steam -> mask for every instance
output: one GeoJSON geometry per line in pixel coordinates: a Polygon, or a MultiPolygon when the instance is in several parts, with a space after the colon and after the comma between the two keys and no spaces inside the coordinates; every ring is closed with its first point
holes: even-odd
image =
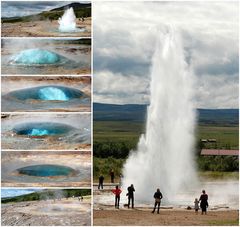
{"type": "Polygon", "coordinates": [[[146,127],[146,132],[143,136],[142,134],[138,144],[137,151],[132,151],[124,166],[124,172],[123,187],[127,188],[130,184],[134,184],[136,191],[136,198],[140,201],[151,201],[154,193],[158,187],[162,191],[164,198],[164,203],[174,203],[178,200],[177,193],[183,191],[197,183],[197,179],[193,161],[194,145],[195,112],[194,108],[192,86],[194,78],[190,72],[184,59],[184,52],[179,35],[170,30],[168,33],[159,35],[155,53],[152,60],[152,66],[150,90],[151,102],[148,108],[146,127]]]}

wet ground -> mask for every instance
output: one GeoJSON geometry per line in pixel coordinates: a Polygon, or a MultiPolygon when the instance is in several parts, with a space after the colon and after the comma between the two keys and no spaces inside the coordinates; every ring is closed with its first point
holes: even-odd
{"type": "Polygon", "coordinates": [[[50,76],[46,77],[42,76],[3,76],[1,81],[2,95],[2,112],[43,112],[41,111],[48,112],[90,112],[91,108],[91,76],[66,76],[62,77],[56,76],[50,76]],[[46,100],[39,100],[28,98],[30,99],[21,100],[8,93],[16,92],[20,91],[24,89],[35,88],[41,86],[62,86],[72,89],[70,88],[76,89],[84,93],[83,96],[66,101],[46,100]]]}
{"type": "MultiPolygon", "coordinates": [[[[174,204],[172,203],[166,203],[166,201],[162,200],[161,206],[167,208],[186,209],[189,205],[192,209],[194,205],[193,201],[196,197],[199,198],[202,190],[198,188],[204,188],[209,196],[209,210],[228,209],[239,209],[239,205],[238,200],[239,202],[238,186],[239,182],[237,180],[233,180],[229,179],[230,180],[214,181],[204,181],[198,186],[190,191],[179,192],[176,196],[176,200],[174,204]]],[[[97,190],[97,184],[94,184],[94,209],[102,209],[103,207],[108,208],[112,208],[114,204],[114,196],[111,190],[114,189],[116,184],[107,184],[104,186],[104,190],[97,190]]],[[[150,198],[148,202],[137,201],[137,190],[135,196],[135,205],[139,208],[152,208],[152,198],[150,198]]],[[[124,204],[127,204],[126,190],[122,192],[120,207],[124,209],[124,204]]]]}
{"type": "Polygon", "coordinates": [[[85,152],[75,151],[72,152],[70,151],[63,152],[59,151],[46,151],[32,152],[10,151],[2,151],[2,158],[1,163],[2,169],[2,186],[5,187],[71,187],[90,187],[91,181],[91,155],[90,151],[85,152]],[[74,171],[65,176],[62,175],[58,176],[40,177],[42,176],[32,176],[24,174],[20,174],[17,169],[35,165],[55,165],[60,166],[69,167],[74,171]]]}
{"type": "Polygon", "coordinates": [[[2,114],[1,128],[2,132],[1,142],[3,150],[86,150],[90,150],[91,136],[91,127],[90,114],[55,114],[36,114],[30,113],[32,114],[2,114]],[[37,126],[39,123],[43,123],[48,126],[50,121],[53,128],[56,123],[56,127],[60,124],[66,125],[70,128],[64,133],[63,131],[61,134],[36,136],[27,134],[17,134],[14,128],[24,125],[34,125],[35,122],[37,126]]]}
{"type": "Polygon", "coordinates": [[[44,39],[25,39],[24,41],[20,39],[3,39],[2,42],[2,59],[1,57],[2,74],[10,75],[12,74],[17,75],[32,74],[46,75],[50,74],[59,75],[77,75],[81,74],[81,75],[90,73],[91,57],[91,46],[86,44],[80,44],[78,39],[73,39],[54,40],[44,39]],[[23,51],[32,49],[39,49],[49,51],[56,54],[60,56],[61,61],[57,62],[54,64],[38,64],[40,65],[32,64],[20,64],[13,61],[12,59],[16,58],[16,56],[23,51]]]}
{"type": "Polygon", "coordinates": [[[116,184],[111,184],[109,183],[105,184],[103,190],[98,190],[97,184],[94,184],[94,189],[93,193],[94,197],[94,225],[107,226],[112,225],[116,225],[120,226],[125,225],[145,225],[149,226],[154,225],[208,225],[238,225],[239,196],[238,193],[238,181],[234,180],[226,180],[222,181],[203,181],[200,187],[195,188],[190,191],[182,192],[177,195],[177,200],[175,204],[167,204],[164,200],[164,194],[161,206],[161,210],[160,214],[152,214],[151,212],[153,208],[153,200],[151,197],[149,202],[142,202],[137,200],[137,188],[135,195],[135,209],[127,209],[127,200],[126,191],[123,190],[120,201],[120,209],[115,209],[114,205],[115,199],[114,194],[110,191],[114,189],[116,184]],[[209,196],[209,202],[208,215],[202,216],[200,211],[198,215],[195,214],[193,205],[194,198],[200,196],[201,192],[201,188],[204,188],[207,192],[209,196]]]}
{"type": "Polygon", "coordinates": [[[52,226],[50,225],[59,226],[64,226],[62,225],[71,226],[91,226],[91,199],[88,197],[84,197],[83,201],[79,201],[77,198],[73,198],[57,200],[53,201],[54,200],[22,202],[6,204],[2,204],[1,215],[1,224],[10,226],[14,225],[21,226],[52,226]]]}
{"type": "Polygon", "coordinates": [[[52,22],[48,20],[42,21],[26,22],[6,23],[2,23],[2,37],[91,37],[91,18],[85,18],[85,19],[84,23],[77,19],[77,28],[83,29],[85,31],[79,32],[72,32],[68,33],[60,32],[58,31],[58,27],[59,25],[57,20],[53,20],[52,22]]]}

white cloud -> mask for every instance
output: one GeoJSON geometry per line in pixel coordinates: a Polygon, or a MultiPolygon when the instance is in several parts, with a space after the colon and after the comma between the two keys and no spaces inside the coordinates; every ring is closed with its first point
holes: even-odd
{"type": "Polygon", "coordinates": [[[163,30],[170,25],[175,27],[182,34],[184,47],[186,51],[186,59],[196,74],[201,85],[198,89],[198,96],[197,101],[199,107],[210,108],[228,107],[229,108],[238,107],[238,63],[238,2],[95,2],[93,11],[94,37],[94,101],[108,103],[144,103],[148,102],[148,87],[151,64],[151,59],[154,51],[158,30],[163,30]]]}

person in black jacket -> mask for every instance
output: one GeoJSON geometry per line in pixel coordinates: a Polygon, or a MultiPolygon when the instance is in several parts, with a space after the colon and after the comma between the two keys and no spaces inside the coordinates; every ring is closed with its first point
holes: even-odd
{"type": "Polygon", "coordinates": [[[128,198],[128,209],[130,205],[130,200],[132,203],[132,208],[134,208],[134,194],[135,190],[133,184],[130,184],[132,185],[127,188],[128,192],[127,194],[128,198]]]}
{"type": "Polygon", "coordinates": [[[99,178],[99,182],[98,189],[102,188],[103,190],[103,184],[104,178],[102,174],[99,178]]]}
{"type": "Polygon", "coordinates": [[[202,194],[199,199],[200,203],[200,206],[202,210],[202,215],[204,212],[206,216],[207,213],[208,201],[208,196],[205,191],[206,190],[202,190],[202,194]]]}
{"type": "Polygon", "coordinates": [[[157,206],[158,206],[158,210],[157,213],[159,214],[160,207],[161,201],[162,197],[163,199],[162,192],[161,194],[159,187],[156,192],[155,191],[153,198],[154,196],[155,201],[154,208],[152,212],[153,213],[154,213],[157,206]]]}

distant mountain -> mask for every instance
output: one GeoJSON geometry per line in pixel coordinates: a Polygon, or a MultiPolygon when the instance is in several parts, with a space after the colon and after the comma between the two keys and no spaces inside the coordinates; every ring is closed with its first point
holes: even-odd
{"type": "Polygon", "coordinates": [[[91,3],[80,3],[74,2],[76,3],[71,3],[61,7],[55,8],[51,10],[50,9],[50,13],[52,11],[62,11],[66,9],[67,8],[71,8],[71,7],[75,10],[77,10],[85,8],[91,8],[91,3]]]}
{"type": "Polygon", "coordinates": [[[76,18],[87,17],[91,17],[91,3],[71,3],[61,7],[55,8],[51,10],[42,12],[37,14],[19,17],[10,17],[6,18],[2,17],[2,23],[6,23],[25,22],[36,21],[41,20],[45,20],[47,19],[52,20],[56,20],[63,15],[65,9],[72,7],[74,10],[74,11],[76,18]]]}
{"type": "MultiPolygon", "coordinates": [[[[145,121],[147,112],[147,105],[139,105],[133,104],[121,105],[109,104],[93,103],[93,117],[94,121],[133,121],[140,122],[145,121]]],[[[200,124],[223,125],[237,125],[238,123],[239,109],[198,109],[198,120],[200,124]]]]}

